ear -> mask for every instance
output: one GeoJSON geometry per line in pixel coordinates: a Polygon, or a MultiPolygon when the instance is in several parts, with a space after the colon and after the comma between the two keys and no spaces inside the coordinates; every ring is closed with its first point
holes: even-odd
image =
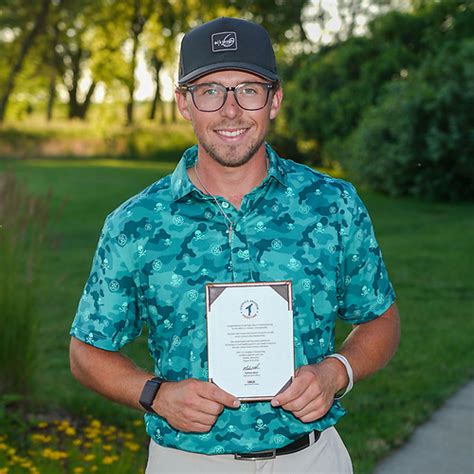
{"type": "Polygon", "coordinates": [[[283,91],[281,87],[279,87],[275,92],[272,97],[272,99],[270,111],[270,119],[273,120],[278,114],[281,107],[281,103],[283,99],[283,91]]]}
{"type": "Polygon", "coordinates": [[[188,92],[177,90],[175,90],[176,103],[181,114],[185,120],[191,121],[191,115],[188,108],[187,93],[188,92]]]}

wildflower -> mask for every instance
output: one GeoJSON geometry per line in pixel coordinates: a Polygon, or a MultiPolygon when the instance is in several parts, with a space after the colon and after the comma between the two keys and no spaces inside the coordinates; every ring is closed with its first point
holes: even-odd
{"type": "Polygon", "coordinates": [[[73,473],[76,474],[80,474],[84,472],[84,468],[82,467],[77,467],[73,469],[73,473]]]}
{"type": "Polygon", "coordinates": [[[56,460],[60,460],[64,459],[68,457],[68,454],[64,451],[57,450],[53,450],[49,448],[45,448],[42,452],[42,456],[47,459],[56,460]]]}
{"type": "Polygon", "coordinates": [[[138,451],[140,448],[139,444],[131,442],[125,442],[125,447],[131,451],[134,452],[138,451]]]}
{"type": "Polygon", "coordinates": [[[50,435],[38,434],[32,434],[31,437],[32,441],[35,442],[48,443],[51,441],[51,437],[50,435]]]}
{"type": "Polygon", "coordinates": [[[100,421],[96,419],[92,419],[90,423],[90,426],[94,428],[99,429],[103,426],[102,425],[100,421]]]}
{"type": "Polygon", "coordinates": [[[47,428],[48,427],[48,423],[43,421],[44,422],[38,422],[36,426],[41,429],[47,428]]]}
{"type": "Polygon", "coordinates": [[[8,449],[8,445],[6,443],[0,442],[0,451],[6,451],[8,449]]]}
{"type": "Polygon", "coordinates": [[[94,465],[92,467],[91,465],[90,471],[92,472],[96,472],[98,469],[98,467],[94,465]]]}
{"type": "Polygon", "coordinates": [[[68,436],[75,436],[76,434],[76,429],[70,426],[64,430],[64,433],[68,436]]]}
{"type": "Polygon", "coordinates": [[[138,419],[133,421],[133,425],[137,427],[141,427],[143,423],[143,420],[142,419],[138,419]]]}
{"type": "Polygon", "coordinates": [[[80,446],[82,444],[82,440],[78,438],[74,440],[73,439],[72,444],[75,446],[80,446]]]}
{"type": "Polygon", "coordinates": [[[103,446],[103,450],[108,452],[111,451],[112,451],[113,447],[111,445],[107,444],[106,444],[104,445],[103,446]]]}
{"type": "Polygon", "coordinates": [[[84,460],[87,462],[92,461],[97,457],[93,454],[88,454],[84,456],[84,460]]]}
{"type": "Polygon", "coordinates": [[[0,474],[8,474],[9,469],[7,468],[0,468],[0,474]]]}
{"type": "Polygon", "coordinates": [[[103,459],[103,464],[111,464],[117,461],[118,459],[118,457],[116,456],[105,456],[103,459]]]}

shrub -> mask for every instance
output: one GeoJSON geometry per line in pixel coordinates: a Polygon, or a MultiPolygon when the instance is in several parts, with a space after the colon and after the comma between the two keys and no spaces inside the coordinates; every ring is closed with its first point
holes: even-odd
{"type": "Polygon", "coordinates": [[[36,277],[35,270],[41,251],[48,219],[50,198],[33,196],[11,174],[0,175],[0,393],[11,393],[26,394],[33,371],[37,326],[33,311],[36,295],[36,277]]]}
{"type": "Polygon", "coordinates": [[[371,187],[392,195],[409,195],[439,200],[465,200],[474,198],[474,40],[465,40],[459,43],[447,45],[439,54],[428,59],[420,69],[406,79],[396,81],[389,86],[386,94],[380,104],[369,109],[356,130],[346,144],[347,158],[344,163],[352,175],[371,187]]]}

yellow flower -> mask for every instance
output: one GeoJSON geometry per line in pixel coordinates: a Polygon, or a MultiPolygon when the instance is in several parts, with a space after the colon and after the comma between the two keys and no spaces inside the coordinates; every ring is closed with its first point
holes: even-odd
{"type": "Polygon", "coordinates": [[[89,449],[93,446],[92,443],[88,442],[85,442],[84,445],[85,448],[88,449],[89,449]]]}
{"type": "Polygon", "coordinates": [[[86,438],[91,439],[93,440],[98,438],[100,434],[101,433],[97,430],[91,429],[87,429],[87,427],[84,431],[84,434],[86,438]]]}
{"type": "Polygon", "coordinates": [[[90,472],[96,472],[98,469],[98,467],[94,465],[95,466],[91,466],[90,470],[92,471],[90,472]]]}
{"type": "Polygon", "coordinates": [[[77,467],[73,469],[73,473],[76,474],[80,474],[84,472],[84,468],[82,467],[77,467]]]}
{"type": "Polygon", "coordinates": [[[39,428],[43,429],[47,427],[48,427],[48,423],[43,421],[44,422],[38,422],[36,426],[39,428]]]}
{"type": "Polygon", "coordinates": [[[52,438],[50,435],[38,434],[33,434],[32,433],[31,438],[33,442],[38,442],[45,443],[45,444],[50,442],[52,438]]]}
{"type": "Polygon", "coordinates": [[[113,447],[111,445],[107,444],[106,444],[104,445],[103,446],[103,450],[108,452],[111,451],[112,451],[113,447]]]}
{"type": "Polygon", "coordinates": [[[42,456],[47,459],[56,460],[60,460],[64,459],[68,457],[68,454],[64,451],[57,450],[53,450],[49,448],[45,448],[42,452],[42,456]]]}
{"type": "Polygon", "coordinates": [[[99,429],[102,427],[102,423],[100,421],[96,419],[92,419],[90,423],[90,426],[94,428],[99,429]]]}
{"type": "Polygon", "coordinates": [[[8,468],[0,468],[0,474],[8,474],[9,470],[8,468]]]}
{"type": "Polygon", "coordinates": [[[64,431],[67,436],[74,436],[76,435],[76,431],[74,427],[68,426],[64,431]]]}
{"type": "Polygon", "coordinates": [[[102,463],[105,464],[111,464],[116,461],[115,457],[113,456],[105,456],[103,459],[102,463]]]}
{"type": "Polygon", "coordinates": [[[73,440],[72,443],[75,446],[80,446],[82,444],[82,440],[78,438],[78,439],[73,440]]]}
{"type": "Polygon", "coordinates": [[[140,445],[136,443],[130,442],[126,442],[125,445],[125,447],[131,451],[135,452],[139,450],[140,449],[140,445]]]}
{"type": "Polygon", "coordinates": [[[134,420],[133,423],[134,426],[138,427],[142,426],[143,422],[143,420],[141,419],[137,419],[139,420],[134,420]]]}
{"type": "Polygon", "coordinates": [[[87,462],[92,461],[97,457],[93,454],[88,454],[84,456],[84,460],[87,462]]]}
{"type": "Polygon", "coordinates": [[[8,445],[6,443],[0,442],[0,451],[6,451],[8,449],[8,445]]]}

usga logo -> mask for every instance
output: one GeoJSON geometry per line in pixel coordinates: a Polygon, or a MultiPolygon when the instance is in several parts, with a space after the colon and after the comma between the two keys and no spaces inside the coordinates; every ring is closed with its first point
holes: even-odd
{"type": "Polygon", "coordinates": [[[244,318],[251,319],[256,317],[258,313],[259,309],[259,307],[257,303],[253,300],[246,300],[241,304],[240,309],[241,314],[244,318]]]}
{"type": "Polygon", "coordinates": [[[212,52],[232,51],[237,51],[237,37],[235,32],[219,32],[221,33],[216,33],[211,36],[212,52]]]}

